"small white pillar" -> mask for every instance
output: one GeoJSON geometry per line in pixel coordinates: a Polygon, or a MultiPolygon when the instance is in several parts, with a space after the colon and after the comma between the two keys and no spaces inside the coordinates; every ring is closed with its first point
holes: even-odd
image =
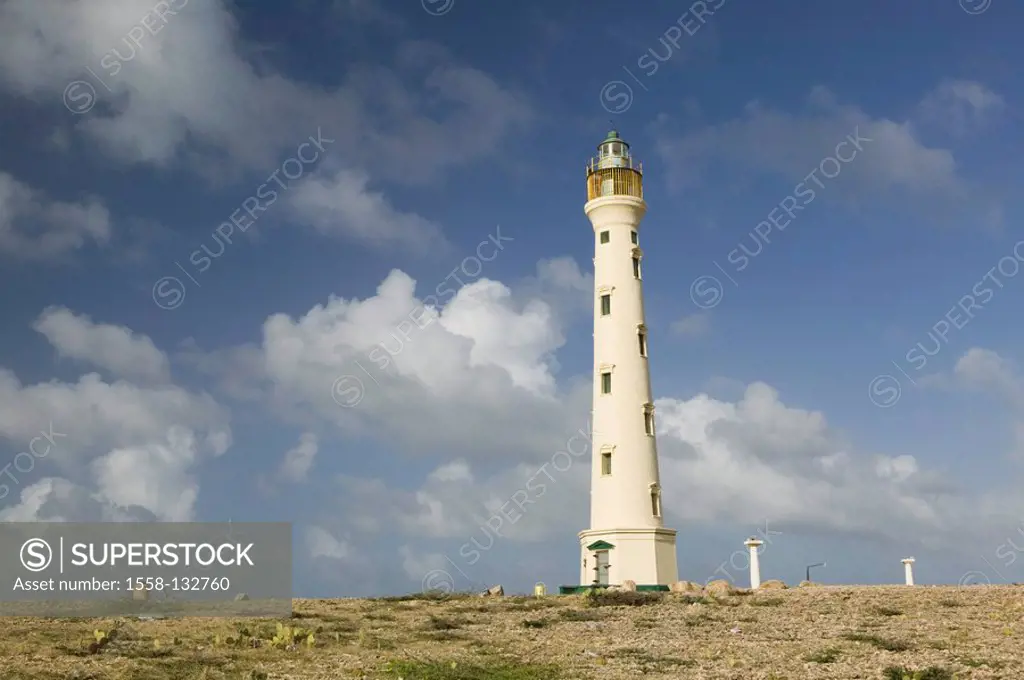
{"type": "Polygon", "coordinates": [[[912,557],[901,560],[905,567],[905,581],[906,585],[910,586],[914,586],[913,571],[912,565],[916,560],[912,557]]]}
{"type": "Polygon", "coordinates": [[[750,578],[750,585],[751,589],[755,589],[759,588],[761,582],[760,577],[758,548],[764,543],[755,537],[751,537],[743,544],[749,548],[750,578]]]}

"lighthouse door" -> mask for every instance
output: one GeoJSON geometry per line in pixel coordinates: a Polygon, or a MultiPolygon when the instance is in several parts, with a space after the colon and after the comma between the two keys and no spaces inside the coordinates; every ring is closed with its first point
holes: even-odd
{"type": "Polygon", "coordinates": [[[610,566],[609,561],[609,552],[605,550],[595,552],[597,576],[597,583],[601,585],[606,585],[609,583],[608,572],[610,566]]]}

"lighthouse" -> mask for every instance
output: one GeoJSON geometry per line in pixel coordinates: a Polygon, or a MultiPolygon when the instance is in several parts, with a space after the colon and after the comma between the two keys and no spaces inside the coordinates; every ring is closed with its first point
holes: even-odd
{"type": "Polygon", "coordinates": [[[647,207],[643,197],[643,167],[632,158],[629,145],[613,129],[597,147],[597,155],[587,164],[587,200],[584,210],[594,230],[594,362],[592,463],[590,528],[579,533],[581,552],[581,586],[619,584],[629,580],[644,589],[664,589],[678,579],[675,529],[665,529],[655,433],[655,416],[650,381],[648,336],[643,303],[643,256],[638,230],[647,207]]]}

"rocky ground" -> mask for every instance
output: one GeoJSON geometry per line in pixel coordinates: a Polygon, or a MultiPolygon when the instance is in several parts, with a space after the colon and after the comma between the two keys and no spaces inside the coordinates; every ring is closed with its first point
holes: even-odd
{"type": "Polygon", "coordinates": [[[434,598],[423,595],[372,600],[297,600],[290,619],[59,620],[8,618],[0,644],[0,676],[5,680],[104,680],[402,678],[409,680],[497,680],[671,678],[711,680],[875,680],[1024,679],[1024,586],[934,587],[810,587],[754,592],[669,594],[617,593],[602,596],[488,597],[469,595],[434,598]]]}

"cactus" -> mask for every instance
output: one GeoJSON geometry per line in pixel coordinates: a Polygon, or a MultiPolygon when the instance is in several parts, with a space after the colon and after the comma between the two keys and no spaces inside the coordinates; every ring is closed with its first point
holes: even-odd
{"type": "Polygon", "coordinates": [[[306,638],[306,645],[311,648],[315,645],[315,639],[313,634],[311,633],[310,632],[306,638]]]}
{"type": "Polygon", "coordinates": [[[274,637],[271,642],[275,646],[283,646],[288,647],[293,645],[296,637],[301,637],[303,631],[299,628],[294,628],[277,623],[277,633],[274,637]]]}

